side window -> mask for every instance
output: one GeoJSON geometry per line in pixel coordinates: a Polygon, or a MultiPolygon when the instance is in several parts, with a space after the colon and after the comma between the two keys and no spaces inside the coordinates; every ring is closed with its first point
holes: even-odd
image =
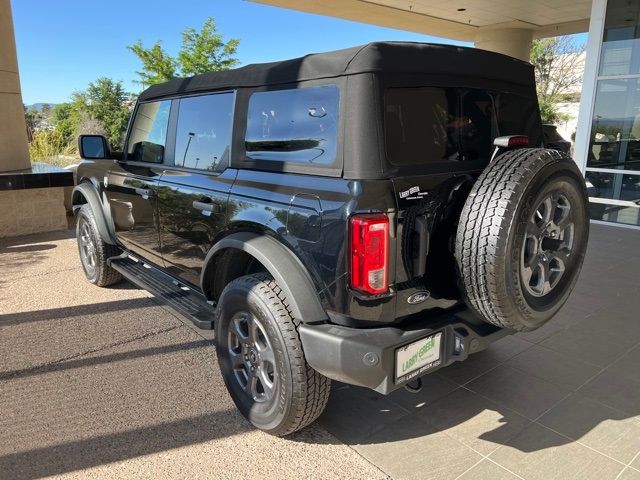
{"type": "Polygon", "coordinates": [[[491,156],[493,139],[498,136],[497,126],[495,120],[494,98],[485,90],[479,89],[461,91],[461,104],[463,117],[465,122],[465,126],[459,130],[460,153],[460,157],[470,161],[479,160],[488,160],[491,156]]]}
{"type": "Polygon", "coordinates": [[[520,135],[524,134],[529,136],[529,145],[533,147],[542,145],[542,134],[539,121],[540,117],[538,111],[537,100],[535,96],[529,97],[525,97],[511,93],[503,92],[494,94],[496,106],[496,113],[499,130],[499,135],[503,136],[508,135],[520,135]]]}
{"type": "Polygon", "coordinates": [[[127,149],[127,159],[134,161],[156,163],[162,163],[164,158],[164,151],[166,143],[167,132],[171,103],[170,99],[162,101],[152,102],[140,104],[137,109],[136,116],[133,123],[129,137],[127,149]]]}
{"type": "Polygon", "coordinates": [[[175,165],[185,167],[213,171],[219,165],[224,164],[228,165],[231,139],[234,97],[233,93],[216,94],[182,98],[179,104],[176,138],[175,165]]]}
{"type": "Polygon", "coordinates": [[[468,122],[460,112],[459,97],[457,90],[432,87],[422,87],[418,88],[392,88],[385,92],[385,131],[387,152],[392,163],[398,165],[409,165],[443,161],[457,161],[460,156],[458,140],[460,130],[466,128],[468,122]]]}
{"type": "Polygon", "coordinates": [[[385,93],[385,134],[387,154],[391,162],[396,165],[415,165],[438,162],[489,161],[492,139],[498,134],[494,118],[493,98],[484,90],[431,87],[418,87],[416,88],[390,88],[385,93]]]}
{"type": "Polygon", "coordinates": [[[262,161],[287,162],[318,165],[331,165],[336,158],[339,114],[339,88],[335,85],[273,91],[257,92],[252,94],[249,101],[245,145],[247,157],[262,161]]]}

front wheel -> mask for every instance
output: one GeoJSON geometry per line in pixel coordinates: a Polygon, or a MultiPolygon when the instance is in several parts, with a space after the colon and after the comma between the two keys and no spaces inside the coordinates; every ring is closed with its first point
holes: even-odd
{"type": "Polygon", "coordinates": [[[239,411],[256,427],[272,435],[283,436],[301,429],[313,422],[324,410],[329,396],[330,380],[312,369],[306,362],[298,332],[299,321],[292,317],[286,298],[276,282],[267,274],[255,274],[241,277],[229,283],[220,296],[215,319],[217,359],[227,388],[239,411]]]}
{"type": "Polygon", "coordinates": [[[90,282],[98,286],[103,287],[111,285],[120,281],[122,277],[120,273],[113,269],[107,262],[108,258],[117,256],[121,253],[117,246],[106,243],[100,235],[97,225],[94,213],[89,204],[85,204],[81,206],[77,215],[76,236],[81,263],[86,277],[90,282]]]}

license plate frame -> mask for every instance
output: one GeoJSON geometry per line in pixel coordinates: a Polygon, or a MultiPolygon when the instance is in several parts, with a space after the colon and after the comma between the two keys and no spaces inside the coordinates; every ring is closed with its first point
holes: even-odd
{"type": "Polygon", "coordinates": [[[429,370],[441,365],[442,361],[443,332],[439,331],[395,349],[395,383],[401,383],[407,381],[429,370]]]}

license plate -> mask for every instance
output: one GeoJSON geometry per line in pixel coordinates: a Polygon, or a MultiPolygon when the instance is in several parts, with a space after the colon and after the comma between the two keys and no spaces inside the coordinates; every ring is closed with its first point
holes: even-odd
{"type": "Polygon", "coordinates": [[[441,345],[442,331],[399,348],[396,351],[396,382],[402,382],[412,378],[427,370],[440,365],[441,361],[441,345]]]}

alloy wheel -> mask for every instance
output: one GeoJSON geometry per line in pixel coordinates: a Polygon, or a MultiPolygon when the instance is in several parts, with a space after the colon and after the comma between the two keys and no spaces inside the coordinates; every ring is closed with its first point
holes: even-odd
{"type": "Polygon", "coordinates": [[[81,260],[87,271],[90,275],[94,274],[96,269],[97,259],[96,249],[89,224],[82,218],[80,221],[80,236],[79,240],[81,260]]]}
{"type": "Polygon", "coordinates": [[[574,222],[571,204],[565,195],[557,191],[553,191],[544,197],[533,211],[526,227],[521,258],[521,273],[526,291],[531,295],[537,297],[543,297],[550,293],[559,283],[567,268],[572,251],[574,240],[574,222]]]}
{"type": "Polygon", "coordinates": [[[235,378],[247,396],[257,403],[268,402],[273,398],[276,391],[278,378],[276,370],[274,352],[263,325],[254,315],[246,311],[242,311],[235,314],[230,321],[228,337],[228,351],[235,378]]]}

